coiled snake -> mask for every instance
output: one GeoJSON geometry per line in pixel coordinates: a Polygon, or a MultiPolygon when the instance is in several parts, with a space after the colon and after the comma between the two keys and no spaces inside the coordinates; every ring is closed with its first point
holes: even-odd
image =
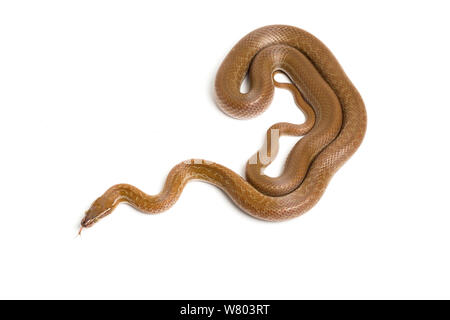
{"type": "Polygon", "coordinates": [[[267,144],[247,164],[246,172],[247,180],[222,165],[202,160],[189,160],[175,166],[168,175],[162,191],[157,195],[148,195],[131,185],[119,184],[110,188],[90,206],[81,223],[81,229],[90,226],[113,211],[119,203],[126,202],[144,213],[157,213],[167,210],[176,202],[188,181],[195,179],[209,182],[220,188],[245,212],[257,218],[270,221],[286,220],[301,215],[317,203],[334,173],[357,149],[361,143],[366,129],[366,113],[362,99],[328,48],[312,35],[296,27],[280,25],[273,25],[260,28],[248,34],[233,47],[218,70],[215,82],[216,99],[219,106],[226,114],[239,119],[253,117],[263,112],[271,102],[275,86],[284,87],[292,91],[296,102],[306,115],[306,122],[301,125],[286,123],[275,124],[267,132],[267,144]],[[283,173],[277,178],[267,177],[262,171],[273,159],[277,151],[278,135],[304,135],[290,152],[283,173]],[[293,84],[280,84],[273,79],[274,72],[284,72],[293,84]],[[251,87],[247,93],[241,93],[240,86],[248,73],[251,87]]]}

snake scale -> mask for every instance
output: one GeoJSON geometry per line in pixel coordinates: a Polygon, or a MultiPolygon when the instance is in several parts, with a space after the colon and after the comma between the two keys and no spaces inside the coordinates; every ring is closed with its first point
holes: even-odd
{"type": "Polygon", "coordinates": [[[322,196],[332,176],[357,149],[363,140],[366,128],[366,111],[361,97],[329,49],[319,40],[304,30],[291,26],[273,25],[260,28],[248,34],[235,45],[220,66],[215,81],[215,93],[218,106],[229,116],[240,119],[250,118],[262,113],[271,103],[275,86],[287,88],[294,94],[295,102],[305,114],[306,120],[304,124],[277,123],[267,130],[267,144],[246,165],[246,180],[233,171],[221,165],[203,160],[189,160],[176,165],[170,172],[161,192],[156,195],[148,195],[134,186],[123,184],[113,186],[94,202],[85,214],[80,229],[90,227],[100,219],[111,213],[119,203],[125,202],[145,213],[157,213],[167,210],[177,201],[185,185],[193,179],[209,182],[222,189],[240,209],[254,217],[269,221],[280,221],[299,216],[314,206],[322,196]],[[263,170],[273,159],[277,150],[278,137],[271,139],[273,132],[283,135],[302,136],[290,152],[281,175],[275,178],[264,175],[263,170]],[[292,84],[279,83],[272,78],[277,71],[287,75],[292,84]],[[245,93],[241,93],[241,85],[248,74],[251,88],[245,93]]]}

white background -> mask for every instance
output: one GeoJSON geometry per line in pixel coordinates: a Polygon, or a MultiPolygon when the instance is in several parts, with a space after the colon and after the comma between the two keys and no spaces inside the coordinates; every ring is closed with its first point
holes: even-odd
{"type": "MultiPolygon", "coordinates": [[[[86,1],[1,1],[0,10],[0,298],[206,298],[287,299],[316,298],[450,298],[449,138],[450,134],[448,11],[446,1],[279,1],[86,1]],[[302,122],[302,118],[289,93],[278,90],[270,110],[254,120],[240,121],[228,117],[215,106],[212,96],[213,81],[219,64],[237,40],[256,28],[273,23],[296,25],[314,34],[332,50],[363,97],[368,111],[368,131],[361,147],[332,180],[322,200],[306,215],[284,223],[267,223],[250,218],[234,206],[221,191],[207,184],[197,182],[189,184],[175,207],[158,216],[144,215],[125,205],[77,238],[78,223],[91,202],[113,184],[126,181],[151,194],[158,193],[170,168],[187,158],[202,158],[218,162],[242,174],[246,160],[260,147],[266,128],[278,121],[302,122]]],[[[296,139],[282,138],[282,156],[268,171],[275,176],[296,139]]]]}

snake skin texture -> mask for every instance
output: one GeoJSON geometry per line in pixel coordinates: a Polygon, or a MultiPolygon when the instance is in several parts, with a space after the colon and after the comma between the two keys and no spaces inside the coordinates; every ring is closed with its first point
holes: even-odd
{"type": "MultiPolygon", "coordinates": [[[[303,136],[290,152],[282,174],[275,178],[267,177],[262,171],[272,160],[262,163],[260,151],[255,156],[256,161],[247,163],[246,174],[247,180],[222,165],[203,160],[189,160],[176,165],[169,174],[162,191],[156,195],[148,195],[135,187],[127,184],[118,184],[109,189],[91,205],[81,223],[82,228],[89,227],[105,216],[111,213],[119,203],[125,202],[145,213],[157,213],[167,210],[177,201],[185,185],[192,179],[209,182],[220,188],[245,212],[257,218],[269,221],[281,221],[299,216],[314,206],[322,196],[332,176],[357,149],[363,140],[366,128],[366,111],[361,97],[329,49],[310,33],[295,27],[282,25],[274,25],[260,28],[248,34],[233,47],[218,70],[215,83],[217,105],[227,114],[235,118],[243,119],[253,117],[263,112],[270,105],[274,92],[274,86],[284,87],[292,91],[296,102],[306,115],[306,122],[301,125],[278,123],[269,128],[267,146],[279,141],[271,141],[270,134],[275,128],[282,135],[303,136]],[[272,78],[275,72],[285,73],[293,84],[279,84],[272,78]],[[248,73],[251,87],[247,93],[241,93],[240,86],[248,73]]],[[[273,159],[274,154],[268,154],[273,159]]]]}

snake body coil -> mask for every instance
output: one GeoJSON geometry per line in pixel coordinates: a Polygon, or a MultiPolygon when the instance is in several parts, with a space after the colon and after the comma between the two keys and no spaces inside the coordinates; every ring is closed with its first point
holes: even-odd
{"type": "Polygon", "coordinates": [[[268,130],[267,148],[278,143],[269,137],[274,129],[282,135],[305,135],[294,147],[290,153],[283,172],[278,178],[272,178],[263,174],[262,170],[274,157],[269,150],[269,161],[264,162],[260,151],[247,165],[247,181],[234,172],[218,164],[202,160],[189,160],[175,166],[169,174],[162,191],[157,195],[151,196],[130,185],[122,184],[113,186],[94,202],[81,222],[82,228],[91,226],[101,218],[109,214],[120,202],[126,202],[145,213],[158,213],[166,210],[175,203],[189,180],[195,179],[209,182],[224,190],[237,206],[250,215],[264,220],[275,221],[285,220],[301,215],[317,203],[334,173],[357,149],[362,142],[366,127],[366,113],[362,99],[328,48],[312,35],[303,30],[291,26],[276,25],[260,28],[250,33],[238,42],[224,60],[217,73],[215,84],[217,103],[224,112],[235,118],[250,118],[263,112],[270,104],[274,91],[274,85],[287,87],[289,84],[279,84],[272,78],[275,72],[284,72],[292,82],[289,88],[294,94],[297,103],[305,113],[307,121],[301,125],[277,123],[268,130]],[[241,84],[248,73],[251,87],[247,93],[240,93],[241,84]]]}

